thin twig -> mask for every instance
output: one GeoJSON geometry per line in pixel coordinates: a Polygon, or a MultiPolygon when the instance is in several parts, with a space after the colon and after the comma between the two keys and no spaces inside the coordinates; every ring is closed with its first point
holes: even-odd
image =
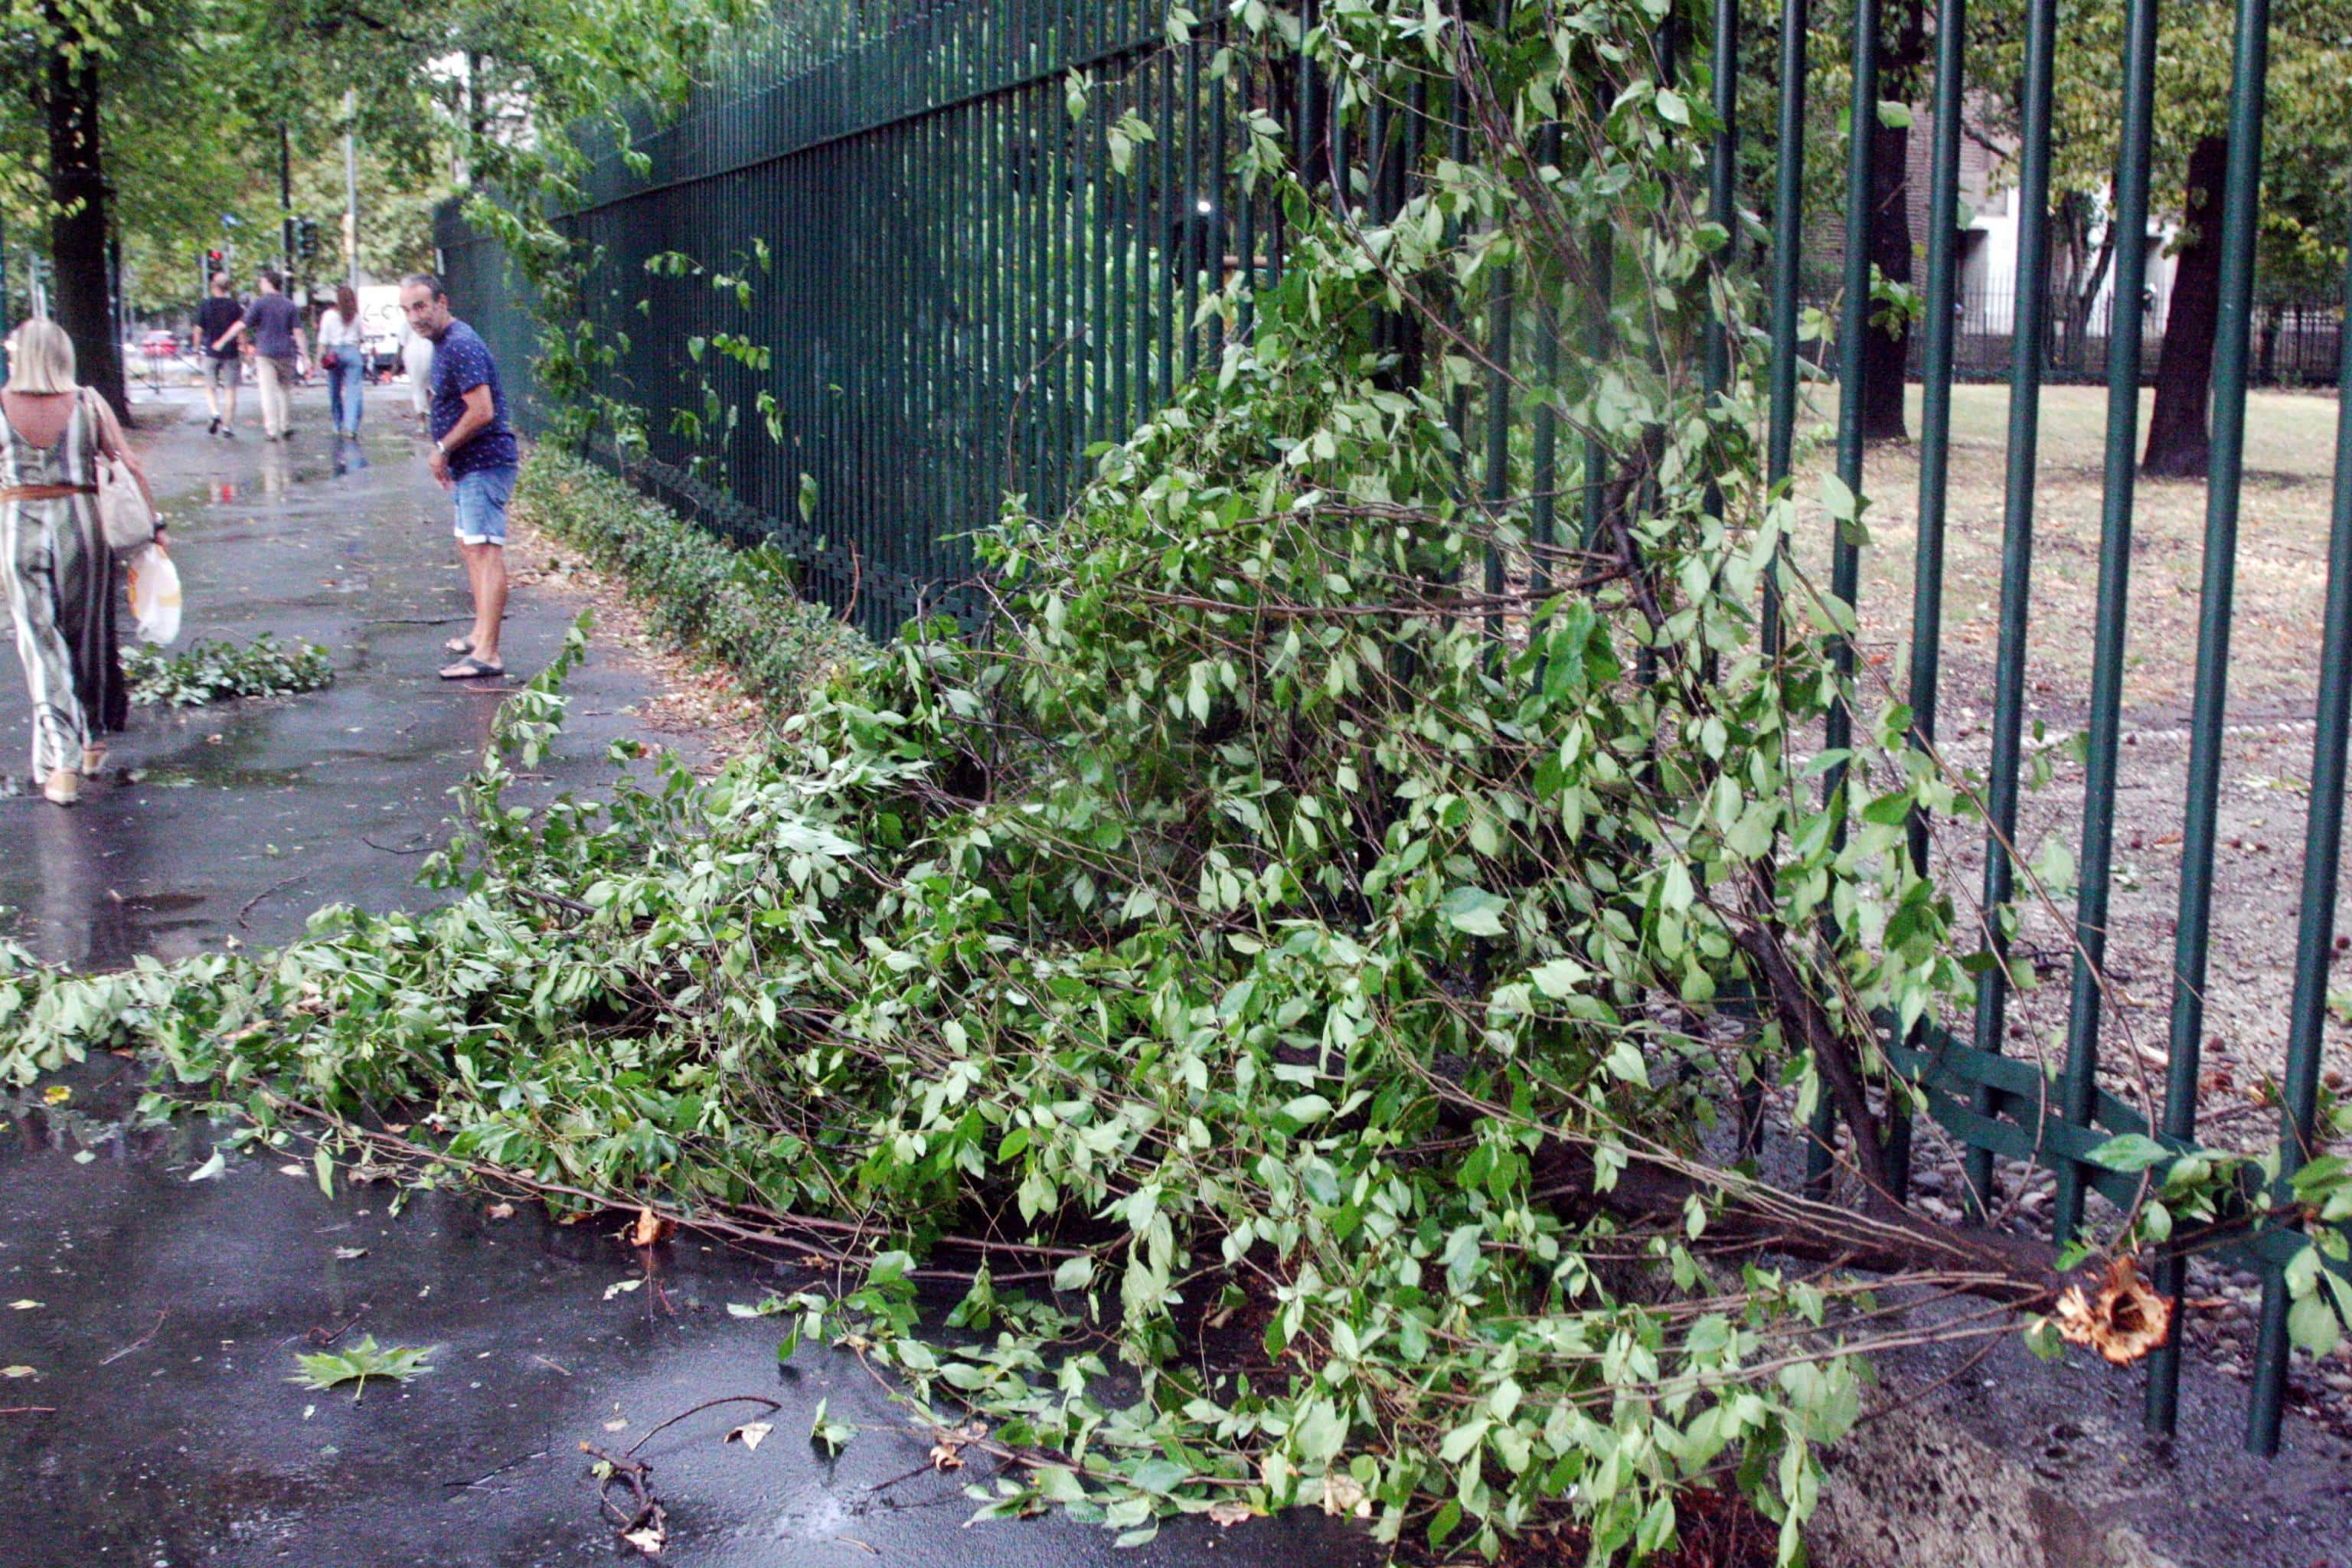
{"type": "Polygon", "coordinates": [[[309,878],[311,873],[305,871],[286,878],[264,889],[247,901],[238,910],[237,922],[240,928],[249,928],[247,917],[256,907],[272,895],[309,878]]]}
{"type": "Polygon", "coordinates": [[[458,1489],[472,1489],[479,1488],[487,1482],[521,1465],[546,1456],[546,1450],[541,1450],[515,1458],[472,1481],[446,1481],[442,1483],[445,1488],[458,1489]]]}
{"type": "Polygon", "coordinates": [[[761,1395],[741,1394],[719,1397],[705,1401],[670,1417],[646,1431],[624,1452],[624,1458],[632,1457],[651,1438],[667,1428],[710,1408],[734,1403],[759,1403],[764,1405],[772,1414],[782,1408],[782,1402],[761,1395]]]}
{"type": "Polygon", "coordinates": [[[168,1313],[168,1309],[159,1311],[156,1322],[144,1335],[106,1356],[97,1364],[106,1366],[149,1344],[163,1324],[168,1313]]]}

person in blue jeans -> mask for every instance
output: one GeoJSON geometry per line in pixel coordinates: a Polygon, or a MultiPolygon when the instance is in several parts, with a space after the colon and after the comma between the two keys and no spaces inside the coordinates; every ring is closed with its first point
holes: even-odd
{"type": "Polygon", "coordinates": [[[416,273],[403,280],[402,308],[410,326],[434,343],[428,424],[435,446],[429,461],[434,479],[455,496],[455,531],[472,595],[475,617],[471,634],[446,645],[458,659],[437,672],[446,680],[504,676],[498,638],[509,590],[504,549],[508,510],[520,457],[496,363],[478,332],[452,315],[445,284],[432,273],[416,273]]]}
{"type": "Polygon", "coordinates": [[[355,441],[359,436],[362,410],[362,390],[366,365],[366,347],[356,293],[348,283],[337,287],[334,306],[321,314],[315,335],[319,364],[328,374],[331,410],[338,433],[355,441]]]}

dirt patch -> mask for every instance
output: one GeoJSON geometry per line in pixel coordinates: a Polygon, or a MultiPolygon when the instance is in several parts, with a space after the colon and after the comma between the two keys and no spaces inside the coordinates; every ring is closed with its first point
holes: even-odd
{"type": "Polygon", "coordinates": [[[761,745],[765,732],[761,710],[726,668],[687,652],[651,628],[642,606],[625,580],[599,570],[579,553],[548,536],[524,517],[512,519],[508,557],[513,582],[531,584],[538,592],[594,612],[593,638],[656,685],[656,695],[628,710],[652,732],[692,740],[697,772],[708,775],[761,745]]]}
{"type": "MultiPolygon", "coordinates": [[[[2236,567],[2200,1085],[2199,1137],[2214,1145],[2252,1152],[2275,1146],[2302,887],[2337,405],[2331,396],[2256,392],[2251,401],[2236,567]]],[[[2135,494],[2123,716],[2099,1072],[2101,1086],[2153,1120],[2160,1110],[2176,984],[2174,952],[2208,491],[2203,482],[2141,480],[2135,494]]],[[[2087,720],[2102,516],[2105,395],[2094,388],[2052,388],[2043,395],[2034,505],[2025,719],[2053,763],[2046,784],[2023,795],[2016,843],[2028,860],[2054,837],[2080,859],[2084,771],[2067,742],[2087,720]]],[[[2008,392],[2001,386],[1956,388],[1948,480],[1940,741],[1948,758],[1980,781],[1989,763],[2005,505],[2008,392]]],[[[1909,666],[1918,478],[1917,449],[1891,444],[1870,450],[1865,488],[1871,498],[1859,609],[1869,664],[1899,692],[1909,666]]],[[[2044,904],[2025,896],[2016,949],[2034,971],[2034,987],[2012,997],[2001,1048],[2055,1073],[2066,1055],[2075,900],[2071,889],[2044,904]]],[[[2192,1276],[2185,1329],[2190,1342],[2222,1370],[2243,1375],[2251,1363],[2254,1277],[2200,1264],[2192,1276]]],[[[2352,1344],[2320,1361],[2294,1354],[2289,1404],[2352,1433],[2352,1344]]],[[[1936,837],[1937,863],[1973,919],[1985,855],[1980,826],[1948,823],[1936,837]]],[[[1927,1129],[1919,1205],[1940,1217],[1958,1217],[1959,1149],[1927,1129]]],[[[2010,1217],[2046,1236],[2053,1181],[2013,1164],[2002,1173],[2010,1217]]],[[[2352,997],[2336,997],[2325,1028],[2323,1080],[2330,1092],[2352,1088],[2352,997]]],[[[1826,523],[1810,526],[1799,560],[1826,582],[1826,523]]],[[[2352,946],[2351,879],[2339,879],[2336,952],[2352,946]]]]}

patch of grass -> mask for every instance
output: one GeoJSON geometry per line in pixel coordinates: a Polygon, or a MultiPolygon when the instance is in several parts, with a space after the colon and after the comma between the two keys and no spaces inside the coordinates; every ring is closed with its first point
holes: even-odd
{"type": "Polygon", "coordinates": [[[245,645],[220,640],[195,643],[177,655],[143,644],[131,646],[123,658],[132,703],[191,707],[230,699],[288,695],[322,689],[332,683],[334,673],[327,650],[307,641],[286,646],[266,632],[245,645]]]}
{"type": "Polygon", "coordinates": [[[653,627],[727,666],[774,719],[800,710],[812,691],[869,645],[857,632],[797,595],[794,563],[772,545],[741,550],[635,490],[622,479],[582,459],[542,446],[523,467],[514,502],[530,521],[551,537],[584,552],[597,566],[625,576],[647,603],[653,627]]]}

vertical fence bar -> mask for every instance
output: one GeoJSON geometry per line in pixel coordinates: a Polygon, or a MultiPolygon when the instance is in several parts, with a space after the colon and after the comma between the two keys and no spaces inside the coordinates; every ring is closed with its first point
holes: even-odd
{"type": "MultiPolygon", "coordinates": [[[[2201,1047],[2214,849],[2243,447],[2245,401],[2267,66],[2268,0],[2238,0],[2222,233],[2221,270],[2216,327],[2207,519],[2175,957],[2175,979],[2162,1132],[2182,1141],[2194,1136],[2201,1047]]],[[[2179,1352],[2177,1331],[2150,1359],[2147,1419],[2151,1431],[2169,1433],[2177,1418],[2179,1352]]],[[[2170,1257],[2158,1265],[2155,1289],[2177,1303],[2186,1273],[2183,1260],[2170,1257]]]]}
{"type": "MultiPolygon", "coordinates": [[[[1731,385],[1733,359],[1727,311],[1731,284],[1739,258],[1739,215],[1738,209],[1738,100],[1739,41],[1739,0],[1713,0],[1711,54],[1711,105],[1717,121],[1709,155],[1709,217],[1726,232],[1709,282],[1710,300],[1704,337],[1704,389],[1710,413],[1721,414],[1731,385]]],[[[1739,1157],[1750,1162],[1759,1154],[1765,1122],[1765,1088],[1760,1072],[1746,1070],[1737,1091],[1739,1157]]],[[[1725,509],[1721,487],[1710,479],[1704,504],[1709,513],[1721,518],[1725,509]]]]}
{"type": "MultiPolygon", "coordinates": [[[[1488,292],[1488,373],[1485,415],[1486,425],[1483,470],[1485,520],[1490,533],[1486,551],[1484,584],[1486,595],[1498,597],[1504,586],[1505,566],[1501,543],[1493,531],[1498,529],[1508,494],[1511,376],[1509,373],[1514,336],[1515,283],[1509,263],[1494,268],[1488,292]]],[[[1485,621],[1488,636],[1499,639],[1505,627],[1499,602],[1491,605],[1485,621]]]]}
{"type": "MultiPolygon", "coordinates": [[[[2075,1125],[2089,1126],[2094,1104],[2106,939],[2137,440],[2142,320],[2137,305],[2145,287],[2158,0],[2130,0],[2126,22],[2120,140],[2112,223],[2120,238],[2114,257],[2114,298],[2134,305],[2113,311],[2108,343],[2107,416],[2101,544],[2069,1032],[2059,1096],[2063,1117],[2075,1125]]],[[[2072,1241],[2083,1214],[2085,1170],[2071,1159],[2060,1165],[2053,1218],[2054,1236],[2062,1246],[2072,1241]]]]}
{"type": "MultiPolygon", "coordinates": [[[[2014,357],[2011,377],[1992,743],[1987,786],[1988,833],[1982,900],[1987,950],[1995,962],[1979,975],[1975,1014],[1975,1045],[1989,1053],[2000,1051],[2005,1033],[2008,945],[2003,924],[2013,889],[2012,848],[2017,810],[2043,337],[2048,293],[2048,247],[2055,0],[2032,0],[2028,8],[2019,214],[2018,321],[2021,349],[2014,357]]],[[[1967,1164],[1969,1202],[1981,1211],[1991,1194],[1992,1166],[1990,1151],[1971,1147],[1967,1164]]],[[[1971,1099],[1979,1115],[1993,1111],[1991,1091],[1979,1086],[1971,1099]]]]}
{"type": "MultiPolygon", "coordinates": [[[[1557,285],[1531,266],[1528,281],[1534,297],[1534,373],[1538,402],[1533,419],[1531,445],[1529,616],[1531,624],[1538,604],[1551,589],[1549,551],[1555,545],[1558,476],[1559,320],[1556,303],[1557,285]]],[[[1544,125],[1538,135],[1538,158],[1544,166],[1557,166],[1561,156],[1561,128],[1556,121],[1544,125]]]]}
{"type": "MultiPolygon", "coordinates": [[[[1801,361],[1798,342],[1804,174],[1805,88],[1808,33],[1808,0],[1783,0],[1778,68],[1779,116],[1775,151],[1776,176],[1769,312],[1769,415],[1766,479],[1769,491],[1777,494],[1786,487],[1792,458],[1801,361]]],[[[1778,658],[1781,645],[1781,598],[1777,565],[1765,578],[1762,637],[1768,658],[1778,658]]]]}
{"type": "MultiPolygon", "coordinates": [[[[1879,0],[1854,0],[1852,26],[1852,72],[1844,216],[1836,460],[1837,476],[1854,497],[1863,494],[1864,461],[1864,415],[1867,338],[1870,331],[1871,278],[1869,235],[1873,220],[1874,148],[1878,97],[1879,0]]],[[[1852,612],[1857,608],[1859,552],[1849,530],[1839,527],[1832,542],[1832,594],[1852,612]]],[[[1825,746],[1833,752],[1848,748],[1853,717],[1842,698],[1832,701],[1825,723],[1825,746]]],[[[1843,812],[1836,805],[1843,794],[1847,768],[1840,762],[1828,769],[1823,781],[1824,798],[1837,817],[1836,838],[1843,840],[1843,812]]],[[[1839,637],[1832,647],[1832,664],[1842,682],[1853,676],[1854,654],[1851,637],[1839,637]]]]}
{"type": "Polygon", "coordinates": [[[1175,134],[1174,100],[1176,77],[1171,52],[1163,50],[1158,58],[1158,211],[1152,235],[1159,258],[1155,292],[1160,404],[1172,403],[1176,378],[1173,334],[1177,306],[1178,264],[1174,252],[1181,240],[1180,204],[1175,194],[1174,138],[1175,134]]]}
{"type": "MultiPolygon", "coordinates": [[[[1704,336],[1704,388],[1710,412],[1717,408],[1729,385],[1731,356],[1725,293],[1738,258],[1738,215],[1737,211],[1738,0],[1713,0],[1713,42],[1711,53],[1711,105],[1716,121],[1708,160],[1710,221],[1724,230],[1725,237],[1710,275],[1710,300],[1704,336]]],[[[1720,492],[1710,487],[1709,511],[1721,512],[1720,492]]],[[[1559,132],[1552,129],[1554,148],[1559,132]]]]}
{"type": "Polygon", "coordinates": [[[1182,80],[1184,142],[1182,212],[1176,232],[1181,238],[1183,368],[1188,377],[1198,370],[1201,346],[1197,320],[1200,307],[1201,265],[1211,216],[1201,211],[1202,167],[1201,44],[1197,26],[1186,38],[1182,80]]]}
{"type": "MultiPolygon", "coordinates": [[[[2352,265],[2347,265],[2345,330],[2339,333],[2339,415],[2328,573],[2294,991],[2284,1079],[2278,1202],[2291,1197],[2291,1179],[2315,1152],[2317,1091],[2327,995],[2346,792],[2347,719],[2352,717],[2352,265]]],[[[2265,1268],[2247,1440],[2248,1449],[2265,1458],[2278,1452],[2289,1358],[2288,1293],[2282,1268],[2265,1268]]]]}
{"type": "MultiPolygon", "coordinates": [[[[1236,174],[1232,177],[1239,206],[1237,248],[1241,266],[1238,333],[1244,346],[1255,342],[1255,296],[1258,284],[1256,205],[1258,176],[1254,165],[1245,174],[1236,174]]],[[[1256,68],[1254,60],[1245,69],[1240,90],[1241,111],[1246,124],[1254,116],[1258,104],[1256,68]]],[[[1244,146],[1252,145],[1251,138],[1244,134],[1244,146]]]]}
{"type": "MultiPolygon", "coordinates": [[[[1854,0],[1853,21],[1842,292],[1836,473],[1851,497],[1862,494],[1864,461],[1863,417],[1871,280],[1868,237],[1872,216],[1874,132],[1877,115],[1879,16],[1878,0],[1854,0]]],[[[1818,1100],[1806,1149],[1805,1190],[1816,1198],[1828,1195],[1836,1123],[1828,1096],[1818,1100]]],[[[1847,526],[1833,521],[1831,595],[1852,614],[1858,599],[1859,553],[1847,526]]],[[[1831,811],[1832,845],[1843,845],[1845,764],[1838,761],[1826,771],[1822,785],[1824,805],[1831,811]]],[[[1843,695],[1832,699],[1824,725],[1824,748],[1838,753],[1850,745],[1852,717],[1843,695]]],[[[1832,663],[1841,686],[1850,682],[1855,667],[1852,637],[1841,634],[1832,645],[1832,663]]]]}
{"type": "MultiPolygon", "coordinates": [[[[1223,266],[1230,217],[1229,186],[1231,183],[1229,120],[1231,106],[1229,80],[1232,66],[1225,16],[1218,15],[1213,36],[1212,126],[1209,167],[1212,211],[1207,216],[1208,286],[1213,292],[1222,291],[1224,284],[1223,266]]],[[[1230,325],[1221,314],[1215,331],[1216,349],[1220,359],[1230,337],[1230,325]]]]}
{"type": "MultiPolygon", "coordinates": [[[[1957,325],[1954,310],[1960,150],[1965,89],[1966,0],[1942,0],[1937,15],[1924,317],[1923,388],[1911,654],[1906,696],[1912,711],[1912,742],[1925,751],[1934,748],[1939,686],[1951,398],[1957,325]]],[[[1915,809],[1906,820],[1906,850],[1914,872],[1924,877],[1930,868],[1930,823],[1925,811],[1915,809]]],[[[1910,1132],[1908,1112],[1890,1109],[1890,1125],[1900,1145],[1889,1162],[1899,1183],[1907,1184],[1910,1132]]],[[[1914,1049],[1923,1044],[1928,1021],[1923,1018],[1907,1034],[1914,1049]]]]}
{"type": "MultiPolygon", "coordinates": [[[[1590,365],[1606,364],[1611,352],[1615,253],[1612,226],[1605,219],[1588,226],[1582,245],[1587,289],[1585,348],[1590,365]]],[[[1598,432],[1598,421],[1589,419],[1582,447],[1582,542],[1587,551],[1599,550],[1607,529],[1609,453],[1598,432]]],[[[1607,116],[1606,91],[1596,93],[1592,110],[1596,125],[1607,116]]]]}

